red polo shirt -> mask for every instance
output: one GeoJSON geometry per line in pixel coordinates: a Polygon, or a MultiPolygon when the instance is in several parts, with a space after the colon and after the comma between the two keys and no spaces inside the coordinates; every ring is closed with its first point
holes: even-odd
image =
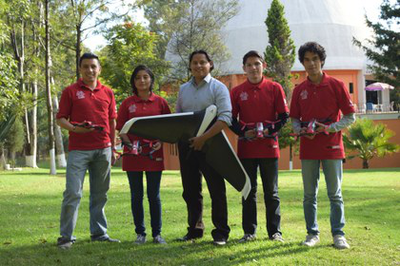
{"type": "MultiPolygon", "coordinates": [[[[166,100],[159,96],[152,93],[148,100],[142,100],[139,96],[134,95],[124,100],[121,105],[118,112],[117,124],[116,128],[119,132],[127,121],[135,117],[149,116],[165,114],[169,114],[171,113],[166,100]]],[[[164,165],[163,160],[159,161],[150,159],[148,156],[132,156],[128,155],[123,157],[122,167],[124,171],[160,171],[164,170],[164,165]]],[[[141,145],[145,143],[142,138],[131,134],[127,134],[132,143],[135,140],[139,140],[141,145]]],[[[163,149],[161,149],[156,151],[152,154],[153,158],[159,158],[163,159],[163,149]]],[[[143,153],[145,154],[151,151],[151,147],[143,147],[143,153]]],[[[124,147],[124,152],[128,152],[128,148],[124,147]]]]}
{"type": "MultiPolygon", "coordinates": [[[[251,84],[248,80],[240,85],[232,89],[231,93],[232,111],[233,118],[239,116],[239,120],[245,123],[254,123],[268,121],[277,121],[277,115],[281,113],[289,112],[285,98],[284,92],[280,84],[268,80],[264,78],[259,84],[251,84]]],[[[238,140],[238,158],[280,158],[278,141],[271,138],[264,138],[266,139],[248,141],[246,140],[238,140]]]]}
{"type": "MultiPolygon", "coordinates": [[[[305,122],[315,119],[322,121],[329,120],[324,124],[330,124],[340,120],[340,112],[345,115],[356,112],[355,110],[348,91],[343,82],[327,75],[324,73],[321,83],[318,85],[313,84],[309,79],[303,82],[295,88],[292,97],[290,112],[290,117],[298,119],[305,122]]],[[[316,160],[331,159],[342,159],[345,157],[341,131],[327,135],[323,134],[318,134],[311,140],[305,137],[300,137],[300,159],[312,159],[316,160]]]]}
{"type": "Polygon", "coordinates": [[[109,119],[116,119],[116,111],[114,95],[111,89],[103,85],[98,80],[97,87],[92,91],[80,78],[77,82],[64,89],[60,100],[59,109],[56,117],[57,119],[64,118],[72,122],[77,122],[90,121],[94,124],[102,126],[105,130],[101,131],[94,130],[94,131],[87,133],[79,133],[69,132],[69,150],[90,150],[106,148],[111,146],[109,119]]]}

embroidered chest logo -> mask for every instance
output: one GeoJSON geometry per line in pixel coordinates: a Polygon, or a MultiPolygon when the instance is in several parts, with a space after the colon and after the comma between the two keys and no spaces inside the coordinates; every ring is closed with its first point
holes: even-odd
{"type": "Polygon", "coordinates": [[[137,107],[136,106],[135,104],[131,104],[133,105],[129,106],[129,112],[132,113],[136,112],[137,107]]]}
{"type": "Polygon", "coordinates": [[[82,91],[78,91],[76,94],[77,98],[80,99],[84,99],[85,97],[85,93],[82,91]]]}
{"type": "Polygon", "coordinates": [[[246,92],[242,92],[240,95],[241,102],[242,101],[244,101],[248,100],[248,94],[246,92]]]}
{"type": "Polygon", "coordinates": [[[306,100],[308,98],[308,94],[307,90],[303,90],[300,94],[300,96],[302,100],[306,100]]]}

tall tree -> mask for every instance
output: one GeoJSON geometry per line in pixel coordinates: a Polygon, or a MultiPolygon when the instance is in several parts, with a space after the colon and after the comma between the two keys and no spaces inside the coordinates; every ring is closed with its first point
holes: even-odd
{"type": "Polygon", "coordinates": [[[116,2],[121,5],[125,6],[125,0],[70,0],[65,8],[61,7],[64,12],[64,19],[65,23],[70,25],[72,23],[76,34],[76,38],[74,46],[75,50],[76,78],[80,78],[79,67],[79,60],[82,50],[82,43],[87,37],[90,31],[97,30],[101,27],[112,21],[118,20],[124,17],[129,11],[129,9],[119,8],[118,11],[114,11],[110,10],[109,6],[116,5],[116,2]]]}
{"type": "Polygon", "coordinates": [[[380,21],[375,23],[369,20],[366,15],[366,23],[368,27],[372,29],[375,35],[373,39],[366,40],[362,42],[356,39],[352,39],[355,45],[362,48],[365,52],[367,57],[374,63],[369,66],[375,78],[380,81],[388,83],[397,88],[391,91],[391,99],[400,104],[400,35],[399,29],[400,19],[400,0],[398,0],[391,5],[390,0],[384,0],[380,8],[381,12],[379,17],[380,21]]]}
{"type": "Polygon", "coordinates": [[[355,157],[359,157],[363,162],[362,166],[364,170],[369,168],[369,161],[375,157],[383,157],[389,154],[399,151],[400,146],[394,143],[389,142],[390,138],[396,134],[394,132],[388,129],[386,125],[380,123],[375,125],[372,120],[367,119],[363,118],[365,119],[360,119],[350,126],[348,130],[348,134],[343,134],[343,140],[347,150],[355,151],[355,154],[351,154],[347,156],[350,160],[355,157]]]}
{"type": "Polygon", "coordinates": [[[30,17],[28,21],[31,29],[31,34],[29,46],[31,47],[27,54],[28,59],[27,62],[27,68],[30,68],[27,72],[27,90],[30,94],[32,98],[32,104],[27,113],[29,122],[27,127],[29,132],[27,135],[25,143],[25,158],[26,166],[30,167],[37,168],[37,114],[38,102],[39,84],[39,80],[41,77],[40,72],[43,61],[41,57],[42,48],[41,47],[41,32],[44,26],[44,17],[43,2],[39,0],[39,1],[32,0],[31,3],[32,13],[36,15],[30,17]]]}
{"type": "Polygon", "coordinates": [[[269,41],[269,45],[267,45],[264,55],[267,66],[265,72],[267,76],[271,77],[275,81],[281,84],[285,92],[288,102],[291,98],[292,83],[291,85],[291,69],[294,63],[296,54],[294,42],[291,36],[291,31],[288,25],[287,19],[285,18],[284,7],[279,0],[273,0],[268,11],[268,15],[265,21],[267,28],[269,41]]]}
{"type": "MultiPolygon", "coordinates": [[[[288,25],[287,19],[285,18],[284,7],[279,0],[273,0],[270,7],[265,23],[267,27],[269,42],[266,48],[264,55],[267,66],[265,72],[266,75],[282,85],[286,95],[286,99],[290,102],[292,90],[291,75],[291,69],[293,66],[296,54],[295,53],[296,48],[293,40],[291,37],[291,31],[288,25]]],[[[280,132],[280,147],[284,148],[288,146],[290,150],[289,167],[291,171],[293,163],[293,148],[296,143],[296,139],[290,135],[291,129],[290,123],[287,123],[280,132]]]]}
{"type": "MultiPolygon", "coordinates": [[[[229,58],[229,54],[223,42],[221,35],[221,30],[226,24],[238,11],[238,5],[237,1],[229,0],[216,0],[212,1],[196,0],[188,0],[162,1],[166,3],[173,3],[172,8],[168,8],[160,4],[152,5],[153,10],[147,9],[146,16],[151,23],[151,30],[155,30],[162,38],[164,45],[168,43],[166,52],[167,56],[171,58],[172,64],[171,74],[168,77],[170,81],[186,81],[190,75],[188,68],[188,57],[193,50],[203,49],[207,51],[216,64],[216,70],[218,70],[218,65],[223,63],[229,58]]],[[[158,52],[162,54],[163,50],[158,52]]]]}
{"type": "Polygon", "coordinates": [[[153,32],[159,36],[156,45],[156,49],[157,55],[161,58],[165,58],[168,44],[174,31],[174,27],[170,27],[172,25],[180,23],[181,17],[186,8],[184,1],[166,0],[161,0],[157,1],[149,1],[143,4],[144,12],[146,18],[149,22],[148,29],[153,32]]]}
{"type": "Polygon", "coordinates": [[[46,94],[48,117],[48,134],[49,141],[48,143],[50,159],[50,175],[56,175],[55,156],[54,128],[53,109],[52,101],[51,84],[51,68],[50,37],[49,13],[49,0],[45,0],[45,59],[46,64],[45,67],[45,74],[46,82],[45,80],[46,88],[46,94]]]}
{"type": "Polygon", "coordinates": [[[112,27],[105,36],[109,44],[101,50],[100,54],[102,66],[102,73],[101,78],[114,89],[117,102],[121,101],[132,94],[130,82],[130,77],[135,66],[140,64],[144,64],[151,68],[156,75],[156,83],[158,83],[158,78],[166,73],[168,66],[167,62],[159,58],[155,52],[155,46],[157,39],[157,35],[148,31],[138,23],[128,21],[123,24],[112,27]]]}
{"type": "Polygon", "coordinates": [[[25,148],[26,162],[27,166],[35,167],[34,155],[36,152],[36,146],[35,115],[37,95],[34,87],[30,88],[29,83],[30,78],[28,74],[29,72],[29,61],[36,57],[37,55],[34,51],[39,44],[36,39],[37,33],[31,29],[36,23],[33,18],[36,14],[35,5],[34,1],[24,0],[18,0],[10,2],[10,9],[7,15],[7,20],[10,32],[11,47],[13,51],[15,59],[18,65],[19,89],[21,95],[29,96],[30,99],[29,104],[25,104],[24,108],[25,142],[25,148]],[[31,52],[35,55],[31,56],[30,52],[31,52]]]}

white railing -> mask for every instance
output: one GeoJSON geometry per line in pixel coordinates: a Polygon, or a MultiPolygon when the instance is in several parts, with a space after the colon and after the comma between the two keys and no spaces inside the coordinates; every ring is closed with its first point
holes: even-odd
{"type": "Polygon", "coordinates": [[[400,110],[400,106],[399,103],[396,109],[393,101],[392,103],[388,104],[380,104],[364,103],[360,103],[357,105],[355,105],[357,114],[358,113],[390,113],[397,112],[395,113],[399,112],[394,110],[400,110]]]}

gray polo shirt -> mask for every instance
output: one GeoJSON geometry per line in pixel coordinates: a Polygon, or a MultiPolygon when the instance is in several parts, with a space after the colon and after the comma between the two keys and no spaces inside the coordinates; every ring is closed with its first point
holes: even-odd
{"type": "Polygon", "coordinates": [[[214,78],[209,74],[208,74],[199,85],[196,85],[193,77],[187,82],[181,85],[177,102],[176,109],[176,113],[184,112],[188,112],[199,111],[204,109],[213,104],[217,106],[217,119],[223,121],[229,125],[231,125],[232,113],[231,114],[232,109],[229,91],[227,87],[221,82],[214,78]]]}

